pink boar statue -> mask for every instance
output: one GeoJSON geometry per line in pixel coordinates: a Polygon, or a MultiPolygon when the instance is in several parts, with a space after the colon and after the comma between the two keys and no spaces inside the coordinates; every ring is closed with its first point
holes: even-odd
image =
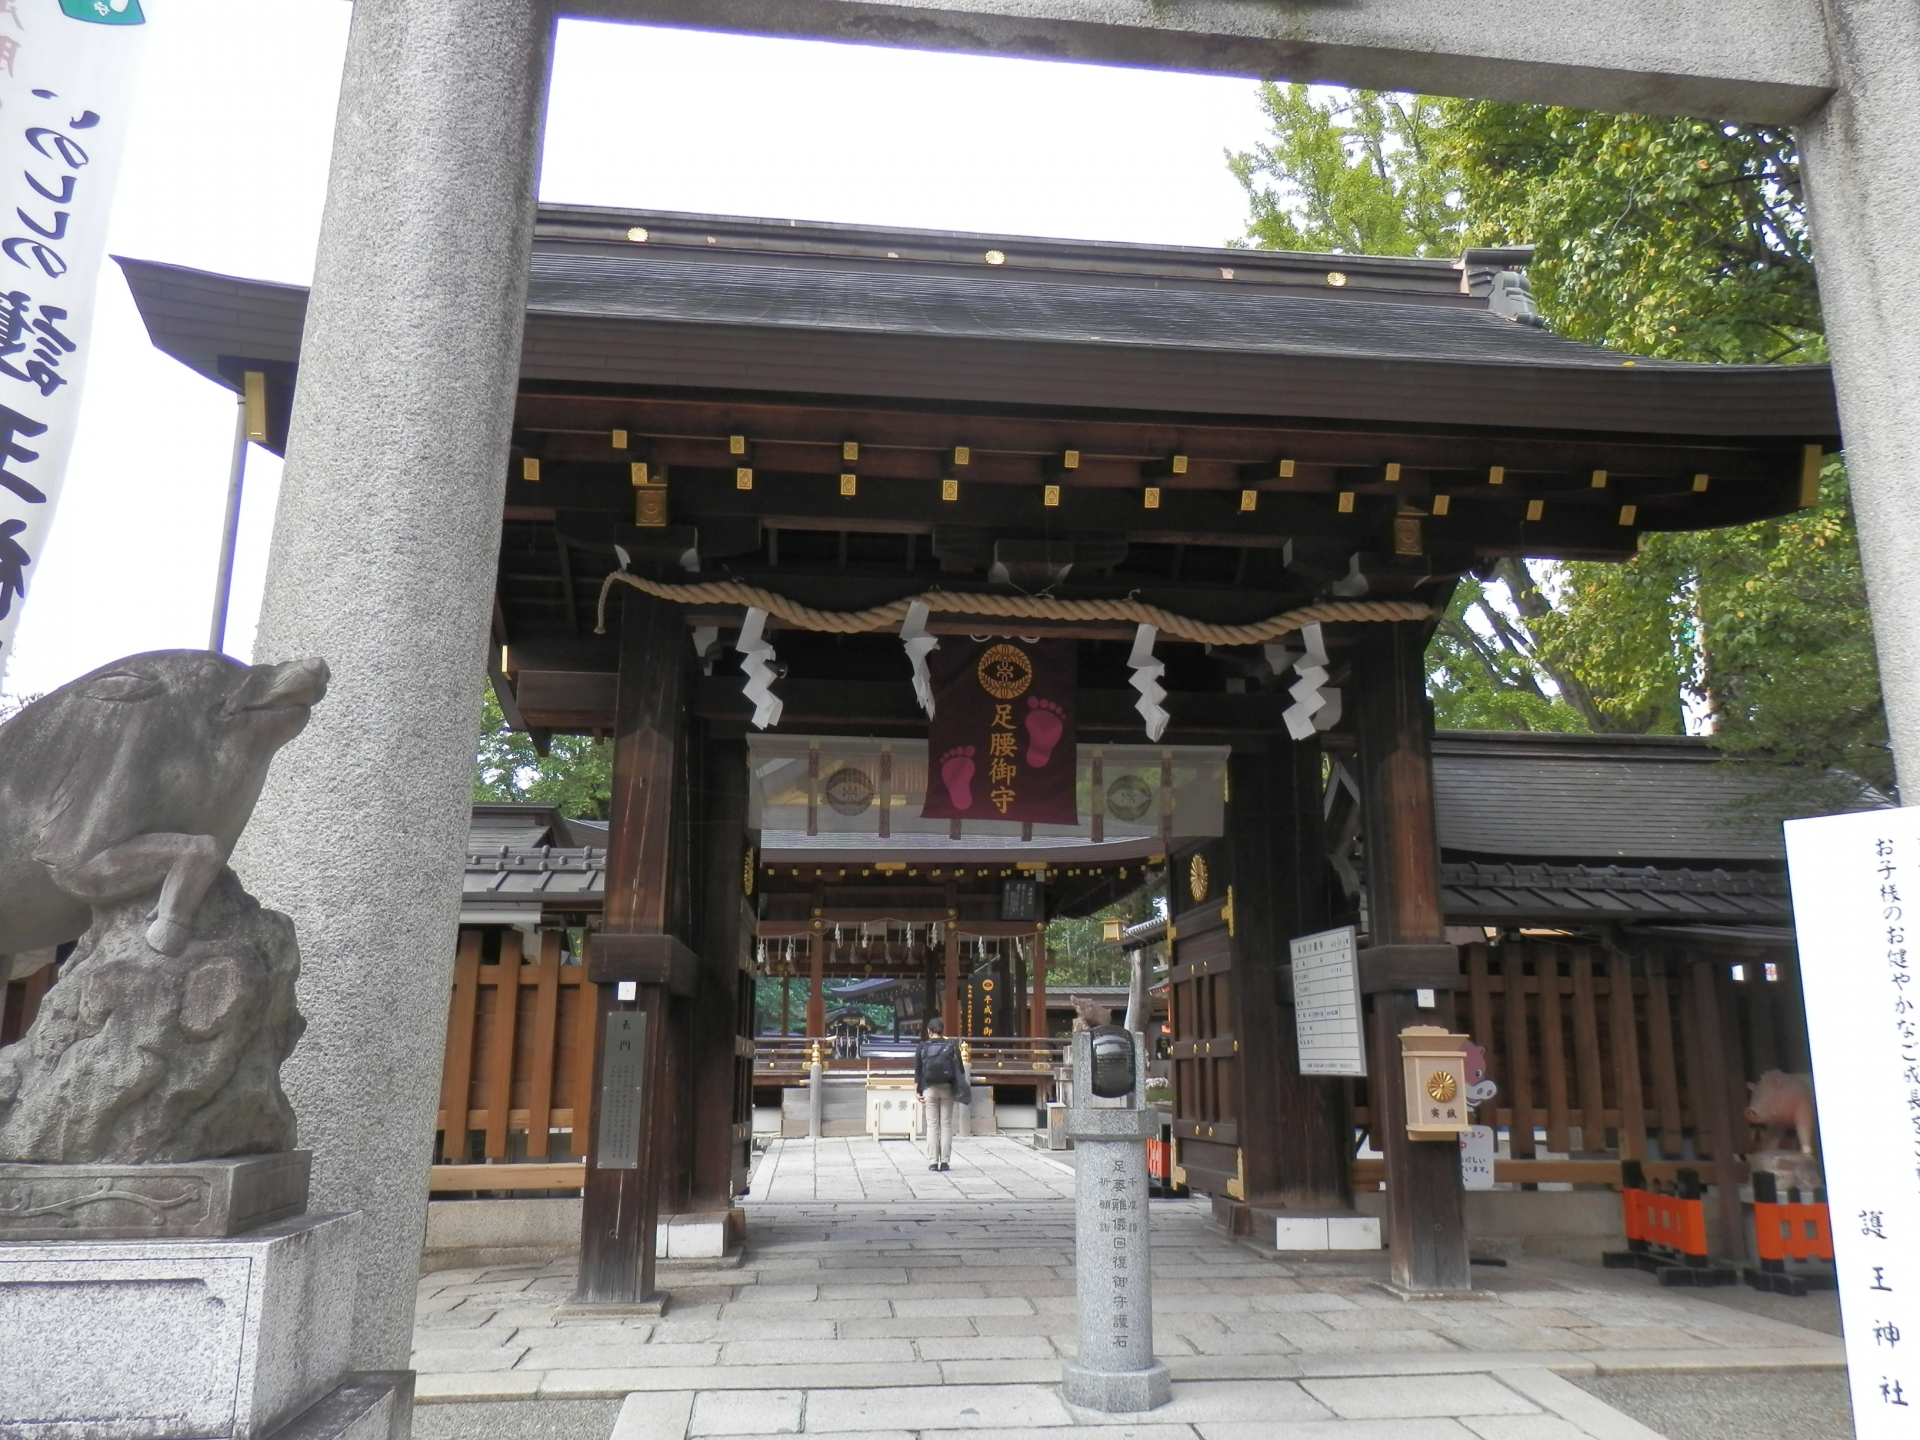
{"type": "Polygon", "coordinates": [[[1769,1148],[1779,1148],[1784,1142],[1785,1133],[1790,1129],[1796,1134],[1801,1154],[1810,1155],[1814,1153],[1815,1101],[1812,1075],[1769,1070],[1749,1084],[1750,1102],[1744,1113],[1749,1123],[1767,1129],[1769,1148]]]}

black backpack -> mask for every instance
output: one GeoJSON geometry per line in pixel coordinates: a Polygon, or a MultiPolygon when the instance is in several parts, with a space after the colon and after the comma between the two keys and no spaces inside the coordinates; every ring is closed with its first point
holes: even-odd
{"type": "Polygon", "coordinates": [[[957,1081],[957,1056],[955,1043],[945,1039],[925,1042],[922,1067],[922,1084],[927,1086],[938,1085],[954,1085],[957,1081]]]}

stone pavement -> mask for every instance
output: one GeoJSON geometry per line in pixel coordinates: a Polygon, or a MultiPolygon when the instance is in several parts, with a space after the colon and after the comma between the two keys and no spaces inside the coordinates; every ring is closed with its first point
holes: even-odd
{"type": "Polygon", "coordinates": [[[1073,1352],[1071,1167],[1005,1137],[960,1141],[952,1171],[934,1175],[905,1142],[776,1141],[756,1170],[744,1263],[737,1269],[662,1268],[671,1303],[661,1318],[560,1318],[555,1308],[572,1290],[572,1265],[436,1272],[421,1280],[415,1357],[421,1402],[626,1400],[612,1434],[619,1440],[803,1433],[897,1440],[907,1435],[1026,1437],[1072,1424],[1117,1423],[1142,1440],[1250,1440],[1257,1434],[1348,1439],[1623,1440],[1655,1434],[1562,1377],[1655,1371],[1836,1368],[1842,1355],[1835,1337],[1654,1285],[1648,1277],[1551,1261],[1474,1271],[1479,1298],[1408,1304],[1380,1290],[1384,1256],[1273,1260],[1224,1238],[1199,1201],[1154,1201],[1155,1345],[1176,1381],[1173,1405],[1123,1420],[1069,1411],[1056,1392],[1061,1358],[1073,1352]]]}
{"type": "Polygon", "coordinates": [[[1072,1165],[1005,1137],[960,1138],[956,1143],[949,1172],[930,1172],[919,1145],[902,1141],[877,1142],[863,1138],[776,1142],[760,1158],[753,1173],[750,1208],[782,1202],[1070,1200],[1074,1192],[1072,1165]]]}

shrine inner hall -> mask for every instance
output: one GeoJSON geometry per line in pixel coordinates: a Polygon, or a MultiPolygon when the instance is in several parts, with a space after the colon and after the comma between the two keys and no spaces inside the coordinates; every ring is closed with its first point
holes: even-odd
{"type": "MultiPolygon", "coordinates": [[[[896,980],[1044,1103],[1058,1060],[1042,937],[1048,919],[1088,915],[1159,876],[1166,892],[1173,1167],[1231,1234],[1255,1213],[1352,1211],[1358,1122],[1372,1143],[1394,1282],[1421,1293],[1471,1288],[1456,1147],[1412,1142],[1397,1084],[1300,1072],[1290,940],[1355,925],[1368,1076],[1397,1076],[1401,1031],[1431,1024],[1493,1043],[1491,1011],[1457,1003],[1490,962],[1447,930],[1422,658],[1458,579],[1505,556],[1626,562],[1648,533],[1745,523],[1810,505],[1839,428],[1826,368],[1706,366],[1639,358],[1559,339],[1541,327],[1525,288],[1526,249],[1470,250],[1457,261],[1180,249],[546,205],[538,220],[510,465],[502,477],[499,566],[487,667],[508,722],[534,736],[610,735],[616,758],[602,897],[527,952],[528,1034],[574,1038],[524,1106],[552,1113],[564,1085],[573,1155],[585,1155],[580,1296],[627,1303],[653,1294],[657,1216],[731,1213],[751,1174],[758,979],[803,976],[816,1013],[830,981],[896,980]],[[587,1121],[603,1009],[644,1016],[647,1107],[632,1156],[600,1156],[587,1121]],[[562,964],[563,931],[584,937],[584,966],[562,964]]],[[[156,346],[249,399],[260,439],[284,446],[307,295],[299,288],[122,260],[156,346]]],[[[1668,995],[1704,1017],[1719,1003],[1617,944],[1601,958],[1525,962],[1534,993],[1606,996],[1617,1071],[1583,1100],[1587,1148],[1653,1166],[1735,1157],[1703,1097],[1685,1126],[1630,1055],[1668,995]]],[[[458,964],[486,969],[520,933],[475,927],[458,964]]],[[[562,1160],[543,1126],[524,1157],[562,1160]]]]}

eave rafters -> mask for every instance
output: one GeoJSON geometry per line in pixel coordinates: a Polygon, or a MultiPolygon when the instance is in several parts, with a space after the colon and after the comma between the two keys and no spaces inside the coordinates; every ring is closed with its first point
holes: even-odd
{"type": "Polygon", "coordinates": [[[1176,543],[1271,546],[1277,534],[1408,516],[1432,518],[1480,553],[1633,552],[1629,532],[1735,523],[1796,508],[1820,447],[1774,438],[1741,443],[1579,436],[1115,420],[1102,417],[1030,417],[845,407],[526,393],[518,406],[512,476],[526,476],[524,460],[538,460],[539,487],[516,479],[510,505],[560,510],[621,510],[633,462],[643,461],[653,482],[672,477],[676,512],[762,516],[770,526],[925,533],[938,523],[1055,523],[1177,538],[1176,543]]]}

